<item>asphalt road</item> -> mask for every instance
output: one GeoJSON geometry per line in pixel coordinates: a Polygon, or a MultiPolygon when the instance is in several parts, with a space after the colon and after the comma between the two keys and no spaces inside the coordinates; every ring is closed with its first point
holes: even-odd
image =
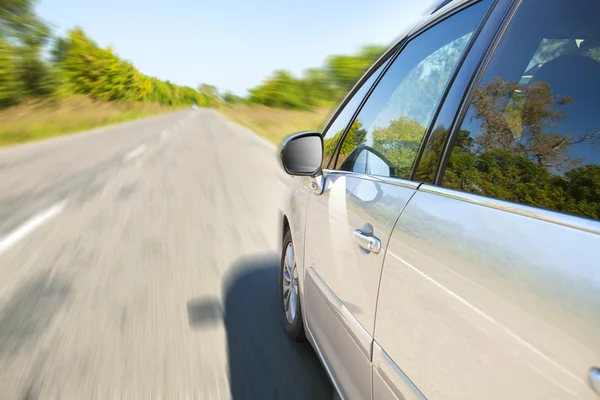
{"type": "Polygon", "coordinates": [[[309,344],[292,344],[283,333],[277,291],[277,212],[288,180],[277,164],[276,149],[243,128],[226,121],[212,110],[189,110],[71,136],[0,150],[0,399],[271,399],[331,399],[333,389],[309,344]]]}

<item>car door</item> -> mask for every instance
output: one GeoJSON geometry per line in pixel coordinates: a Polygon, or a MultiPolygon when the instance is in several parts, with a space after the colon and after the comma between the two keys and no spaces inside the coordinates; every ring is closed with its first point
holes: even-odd
{"type": "Polygon", "coordinates": [[[459,112],[432,184],[422,184],[397,221],[389,243],[379,291],[373,360],[374,398],[378,400],[398,398],[477,399],[597,399],[600,394],[600,272],[600,114],[600,3],[593,1],[526,0],[518,4],[479,71],[459,112]]]}
{"type": "Polygon", "coordinates": [[[340,132],[328,132],[324,139],[325,155],[332,148],[336,149],[330,162],[320,179],[320,190],[312,192],[307,211],[304,266],[304,304],[308,331],[344,398],[371,399],[371,357],[377,295],[385,251],[392,228],[398,216],[418,187],[418,183],[409,179],[423,140],[442,96],[472,35],[486,11],[489,2],[482,2],[410,38],[382,75],[354,119],[340,132]]]}

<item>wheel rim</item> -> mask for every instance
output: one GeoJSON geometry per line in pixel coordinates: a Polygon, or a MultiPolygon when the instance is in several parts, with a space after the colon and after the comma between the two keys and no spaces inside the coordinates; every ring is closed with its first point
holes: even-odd
{"type": "Polygon", "coordinates": [[[295,261],[293,245],[289,242],[285,251],[282,268],[283,270],[282,274],[283,276],[282,283],[283,287],[282,293],[284,309],[287,321],[289,324],[293,323],[296,317],[297,304],[298,300],[298,282],[296,265],[295,261]]]}

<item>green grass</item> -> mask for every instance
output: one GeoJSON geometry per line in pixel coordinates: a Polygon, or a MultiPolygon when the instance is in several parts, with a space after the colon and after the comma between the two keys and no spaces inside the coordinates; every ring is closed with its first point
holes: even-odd
{"type": "Polygon", "coordinates": [[[217,111],[226,118],[234,122],[244,126],[277,145],[281,144],[284,139],[291,134],[299,131],[310,130],[320,131],[326,122],[331,112],[331,108],[322,107],[312,111],[304,111],[273,108],[260,105],[251,105],[240,104],[232,106],[220,107],[217,111]]]}
{"type": "Polygon", "coordinates": [[[29,103],[5,109],[0,111],[0,146],[4,146],[46,139],[55,136],[69,134],[103,126],[158,114],[175,110],[177,108],[164,106],[153,103],[134,103],[95,101],[84,96],[74,96],[58,102],[42,101],[29,103]]]}

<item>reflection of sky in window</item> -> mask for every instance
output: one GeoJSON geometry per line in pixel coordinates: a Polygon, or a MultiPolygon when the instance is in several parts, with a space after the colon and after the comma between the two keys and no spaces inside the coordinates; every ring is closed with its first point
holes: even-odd
{"type": "Polygon", "coordinates": [[[473,5],[419,35],[408,43],[380,81],[360,112],[358,119],[367,133],[365,144],[373,146],[372,132],[376,128],[388,127],[392,121],[405,117],[416,120],[424,126],[423,133],[430,120],[449,77],[475,29],[490,3],[484,1],[473,5]]]}
{"type": "Polygon", "coordinates": [[[377,128],[384,128],[390,125],[392,121],[405,117],[417,120],[423,127],[427,127],[444,88],[454,68],[472,33],[469,33],[439,49],[420,62],[397,87],[379,114],[368,128],[370,133],[377,128]],[[440,73],[436,81],[429,81],[435,71],[440,73]],[[422,91],[428,91],[428,96],[418,96],[422,91]],[[410,98],[416,95],[419,97],[410,98]]]}
{"type": "Polygon", "coordinates": [[[569,39],[548,39],[544,38],[541,42],[537,50],[526,68],[524,72],[528,71],[535,66],[539,64],[543,64],[555,58],[564,52],[566,46],[569,42],[569,39]]]}

